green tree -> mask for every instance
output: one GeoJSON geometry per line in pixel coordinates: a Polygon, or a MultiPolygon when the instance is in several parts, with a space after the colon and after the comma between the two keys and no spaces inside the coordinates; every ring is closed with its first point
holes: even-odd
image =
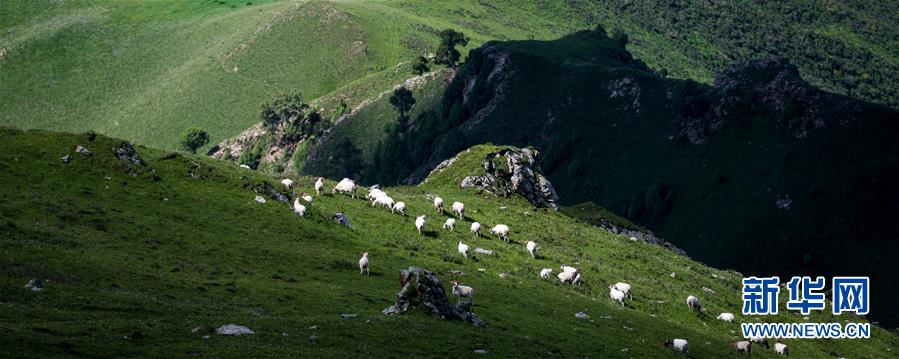
{"type": "Polygon", "coordinates": [[[414,60],[412,65],[413,73],[417,75],[421,75],[429,71],[428,63],[429,63],[428,59],[423,56],[419,56],[414,60]]]}
{"type": "Polygon", "coordinates": [[[204,130],[197,127],[192,127],[187,129],[181,134],[180,139],[180,143],[184,148],[192,153],[196,154],[197,149],[205,145],[209,142],[209,137],[208,133],[204,130]]]}
{"type": "Polygon", "coordinates": [[[441,40],[441,42],[436,52],[435,63],[446,65],[450,67],[455,67],[460,58],[461,54],[456,48],[456,46],[467,46],[469,39],[462,32],[458,32],[452,29],[447,29],[440,32],[439,36],[441,40]]]}
{"type": "Polygon", "coordinates": [[[298,93],[290,93],[288,94],[283,94],[274,99],[271,103],[265,103],[262,105],[259,117],[266,127],[271,128],[275,128],[284,121],[294,117],[302,116],[304,110],[309,109],[309,105],[303,102],[302,96],[298,93]]]}
{"type": "Polygon", "coordinates": [[[401,122],[405,122],[407,120],[408,114],[412,107],[416,102],[411,91],[405,87],[400,87],[394,91],[393,95],[389,99],[390,104],[394,106],[399,113],[401,122]]]}

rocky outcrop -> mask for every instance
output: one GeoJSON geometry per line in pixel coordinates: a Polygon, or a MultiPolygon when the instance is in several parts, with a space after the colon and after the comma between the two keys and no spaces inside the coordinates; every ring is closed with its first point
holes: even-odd
{"type": "MultiPolygon", "coordinates": [[[[469,176],[464,178],[459,185],[463,188],[479,188],[498,195],[505,196],[516,194],[523,196],[536,207],[558,209],[558,197],[551,183],[543,174],[539,164],[539,153],[536,149],[530,148],[519,149],[510,147],[498,151],[489,153],[482,164],[485,173],[480,176],[469,176]]],[[[435,171],[445,167],[452,163],[452,158],[446,165],[442,164],[437,167],[435,171]]]]}
{"type": "Polygon", "coordinates": [[[461,302],[451,306],[447,299],[445,290],[440,280],[435,273],[416,267],[400,270],[399,280],[401,288],[397,295],[396,304],[384,309],[382,313],[386,315],[393,315],[402,314],[416,307],[430,311],[437,319],[450,320],[461,320],[481,327],[485,326],[485,322],[471,312],[471,302],[461,302]]]}

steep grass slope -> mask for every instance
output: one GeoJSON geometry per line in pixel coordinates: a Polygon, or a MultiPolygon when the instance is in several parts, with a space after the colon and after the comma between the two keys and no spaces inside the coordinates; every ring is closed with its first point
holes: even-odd
{"type": "MultiPolygon", "coordinates": [[[[674,336],[690,339],[691,357],[737,356],[728,345],[739,326],[714,320],[719,311],[739,312],[739,274],[710,268],[660,248],[605,233],[560,214],[535,209],[519,198],[497,198],[451,185],[459,175],[473,171],[490,146],[475,147],[425,186],[388,188],[390,195],[408,204],[411,215],[426,213],[432,216],[426,236],[416,235],[412,219],[370,207],[366,201],[341,195],[318,196],[307,217],[299,218],[265,192],[278,180],[203,157],[137,147],[146,164],[139,166],[114,158],[112,149],[124,142],[110,137],[3,129],[0,133],[0,310],[0,356],[56,357],[63,356],[119,357],[376,356],[465,356],[480,348],[497,357],[548,356],[656,357],[675,356],[661,342],[674,336]],[[419,311],[400,317],[384,317],[379,312],[392,303],[397,287],[396,270],[415,264],[438,272],[445,284],[454,279],[477,288],[474,311],[488,323],[486,328],[437,320],[419,311]],[[490,238],[475,238],[462,229],[451,233],[437,229],[444,217],[434,213],[426,196],[433,193],[466,203],[469,217],[461,223],[477,220],[485,224],[506,223],[512,227],[512,245],[490,238]],[[566,287],[537,278],[541,267],[557,268],[561,262],[581,267],[585,283],[580,287],[566,287]],[[608,300],[606,285],[619,279],[633,284],[635,299],[622,308],[608,300]],[[461,261],[455,250],[457,240],[498,251],[496,255],[461,261]],[[222,338],[211,331],[229,322],[249,326],[256,334],[222,338]],[[682,301],[689,293],[701,297],[707,311],[701,317],[689,312],[682,301]],[[355,265],[361,251],[371,252],[372,276],[360,276],[355,265]],[[339,210],[348,213],[353,228],[344,228],[321,217],[339,210]],[[523,249],[526,239],[541,242],[540,258],[532,260],[523,249]],[[31,292],[22,287],[31,278],[46,279],[46,291],[31,292]],[[91,150],[91,157],[73,153],[78,144],[91,150]],[[574,317],[579,310],[591,315],[590,321],[574,317]],[[66,166],[59,159],[66,153],[75,158],[66,166]],[[253,201],[256,195],[268,196],[267,204],[253,201]],[[359,315],[351,319],[340,319],[345,312],[359,315]]],[[[899,344],[896,335],[876,327],[870,340],[786,341],[793,355],[804,357],[888,357],[899,344]]],[[[312,191],[310,178],[297,178],[297,191],[312,191]]],[[[785,314],[761,320],[800,321],[802,316],[785,314]]],[[[774,357],[773,353],[755,348],[755,357],[774,357]]],[[[826,315],[812,314],[810,321],[834,320],[826,315]]],[[[835,319],[860,321],[852,316],[835,319]]]]}

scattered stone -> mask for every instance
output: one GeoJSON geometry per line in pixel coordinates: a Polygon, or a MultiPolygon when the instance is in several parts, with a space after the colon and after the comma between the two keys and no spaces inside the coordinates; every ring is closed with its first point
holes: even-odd
{"type": "Polygon", "coordinates": [[[234,324],[229,324],[220,327],[216,329],[216,334],[222,335],[237,336],[247,334],[255,334],[251,329],[247,327],[234,324]]]}
{"type": "Polygon", "coordinates": [[[89,155],[91,155],[91,151],[90,151],[86,148],[80,145],[79,144],[76,148],[76,153],[77,153],[88,156],[89,155]]]}
{"type": "Polygon", "coordinates": [[[630,241],[636,242],[637,240],[637,238],[632,236],[632,237],[629,238],[630,241]]]}
{"type": "MultiPolygon", "coordinates": [[[[558,210],[558,197],[551,183],[543,174],[539,164],[539,153],[536,149],[530,148],[519,149],[509,147],[487,154],[482,165],[485,171],[483,176],[466,176],[459,185],[463,188],[479,188],[498,195],[505,196],[516,194],[523,196],[532,204],[539,208],[550,208],[558,210]]],[[[434,171],[439,171],[450,165],[449,160],[437,166],[434,171]]]]}
{"type": "Polygon", "coordinates": [[[437,319],[456,319],[468,322],[480,327],[486,326],[485,322],[472,313],[470,302],[459,302],[454,305],[450,305],[447,299],[444,287],[436,273],[421,268],[410,267],[400,271],[399,279],[401,288],[397,294],[396,303],[381,312],[386,315],[404,314],[414,306],[430,311],[437,319]]]}
{"type": "Polygon", "coordinates": [[[196,333],[202,328],[199,326],[192,328],[191,331],[192,333],[196,333]]]}
{"type": "Polygon", "coordinates": [[[503,279],[507,278],[508,276],[508,274],[506,273],[499,273],[498,276],[503,279]]]}
{"type": "Polygon", "coordinates": [[[357,316],[357,314],[353,314],[345,313],[346,314],[341,314],[341,317],[344,319],[349,319],[356,318],[357,316]]]}
{"type": "Polygon", "coordinates": [[[61,158],[61,160],[64,164],[68,164],[71,162],[72,158],[72,156],[68,154],[61,158]]]}
{"type": "Polygon", "coordinates": [[[779,209],[785,210],[789,210],[790,209],[793,202],[789,195],[779,195],[777,200],[776,201],[776,207],[779,209]]]}
{"type": "Polygon", "coordinates": [[[505,206],[503,206],[498,208],[501,210],[504,210],[508,208],[505,206]]]}
{"type": "Polygon", "coordinates": [[[670,275],[671,278],[676,278],[676,273],[674,272],[673,271],[670,275]]]}
{"type": "Polygon", "coordinates": [[[317,330],[319,328],[318,325],[315,325],[308,327],[308,330],[317,330]]]}
{"type": "Polygon", "coordinates": [[[211,337],[209,335],[205,335],[201,337],[203,338],[201,339],[207,340],[211,337]]]}
{"type": "Polygon", "coordinates": [[[486,354],[487,352],[486,350],[480,349],[476,349],[475,348],[474,353],[479,354],[486,354]]]}
{"type": "Polygon", "coordinates": [[[261,196],[256,196],[255,199],[256,202],[261,203],[266,203],[266,199],[261,196]]]}
{"type": "Polygon", "coordinates": [[[576,314],[575,312],[575,317],[576,317],[580,319],[588,319],[591,317],[587,314],[582,312],[577,312],[576,314]]]}
{"type": "Polygon", "coordinates": [[[459,276],[464,274],[465,273],[459,270],[449,270],[449,273],[455,275],[459,276]]]}
{"type": "Polygon", "coordinates": [[[478,268],[477,270],[480,272],[486,272],[486,269],[484,268],[478,268]]]}
{"type": "Polygon", "coordinates": [[[128,161],[136,165],[141,165],[142,162],[138,153],[132,144],[127,142],[123,142],[119,147],[113,149],[118,159],[128,161]]]}
{"type": "Polygon", "coordinates": [[[282,336],[286,336],[285,337],[289,336],[289,334],[285,332],[282,332],[282,336]]]}
{"type": "Polygon", "coordinates": [[[478,247],[474,250],[475,253],[487,255],[492,255],[496,252],[493,250],[488,250],[478,247]]]}
{"type": "Polygon", "coordinates": [[[312,335],[307,339],[311,342],[316,342],[319,338],[319,337],[315,335],[312,335]]]}
{"type": "Polygon", "coordinates": [[[716,293],[711,289],[707,287],[703,287],[702,290],[709,293],[714,294],[716,293]]]}
{"type": "Polygon", "coordinates": [[[40,279],[32,279],[26,283],[25,288],[30,290],[33,291],[41,291],[45,290],[43,281],[40,279]]]}

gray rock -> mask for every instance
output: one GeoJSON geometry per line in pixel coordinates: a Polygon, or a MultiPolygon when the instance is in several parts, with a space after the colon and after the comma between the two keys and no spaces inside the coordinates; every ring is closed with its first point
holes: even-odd
{"type": "Polygon", "coordinates": [[[80,145],[79,144],[76,148],[75,152],[84,155],[91,155],[91,151],[90,151],[86,148],[80,145]]]}
{"type": "Polygon", "coordinates": [[[444,287],[436,274],[425,269],[414,267],[400,270],[400,284],[401,288],[397,295],[396,303],[381,312],[386,315],[395,315],[405,313],[414,307],[420,308],[429,311],[438,319],[452,320],[453,319],[465,321],[481,327],[487,325],[471,311],[471,302],[461,302],[451,306],[447,299],[444,287]]]}
{"type": "Polygon", "coordinates": [[[487,255],[492,255],[496,252],[493,250],[488,250],[478,247],[474,249],[474,251],[475,253],[487,255]]]}
{"type": "Polygon", "coordinates": [[[575,317],[576,317],[580,319],[588,319],[591,317],[587,314],[582,312],[577,312],[576,314],[575,312],[575,317]]]}
{"type": "Polygon", "coordinates": [[[359,315],[355,314],[343,313],[345,314],[341,314],[341,317],[344,319],[350,319],[355,318],[359,315]]]}
{"type": "Polygon", "coordinates": [[[251,329],[247,327],[234,324],[227,324],[229,325],[224,325],[216,329],[216,333],[220,335],[236,336],[248,334],[255,334],[251,329]]]}
{"type": "Polygon", "coordinates": [[[256,202],[262,203],[266,203],[266,199],[261,196],[256,196],[255,199],[256,202]]]}
{"type": "Polygon", "coordinates": [[[491,193],[503,196],[515,194],[521,195],[536,207],[558,209],[558,197],[551,183],[543,174],[539,164],[539,152],[532,148],[516,149],[518,148],[509,147],[496,152],[488,153],[482,165],[485,172],[482,176],[468,176],[459,183],[462,188],[479,188],[491,193]],[[495,163],[499,161],[499,166],[495,163]]]}
{"type": "Polygon", "coordinates": [[[71,162],[72,158],[72,156],[68,154],[61,158],[61,161],[65,164],[67,164],[71,162]]]}
{"type": "Polygon", "coordinates": [[[117,158],[121,160],[127,161],[133,164],[141,166],[142,162],[138,153],[132,144],[128,142],[124,142],[118,147],[113,149],[117,158]]]}
{"type": "Polygon", "coordinates": [[[43,281],[40,279],[30,279],[25,286],[25,288],[30,290],[33,291],[41,291],[45,290],[43,281]]]}
{"type": "Polygon", "coordinates": [[[480,349],[476,349],[475,348],[474,353],[479,354],[486,354],[487,352],[486,350],[480,349]]]}

